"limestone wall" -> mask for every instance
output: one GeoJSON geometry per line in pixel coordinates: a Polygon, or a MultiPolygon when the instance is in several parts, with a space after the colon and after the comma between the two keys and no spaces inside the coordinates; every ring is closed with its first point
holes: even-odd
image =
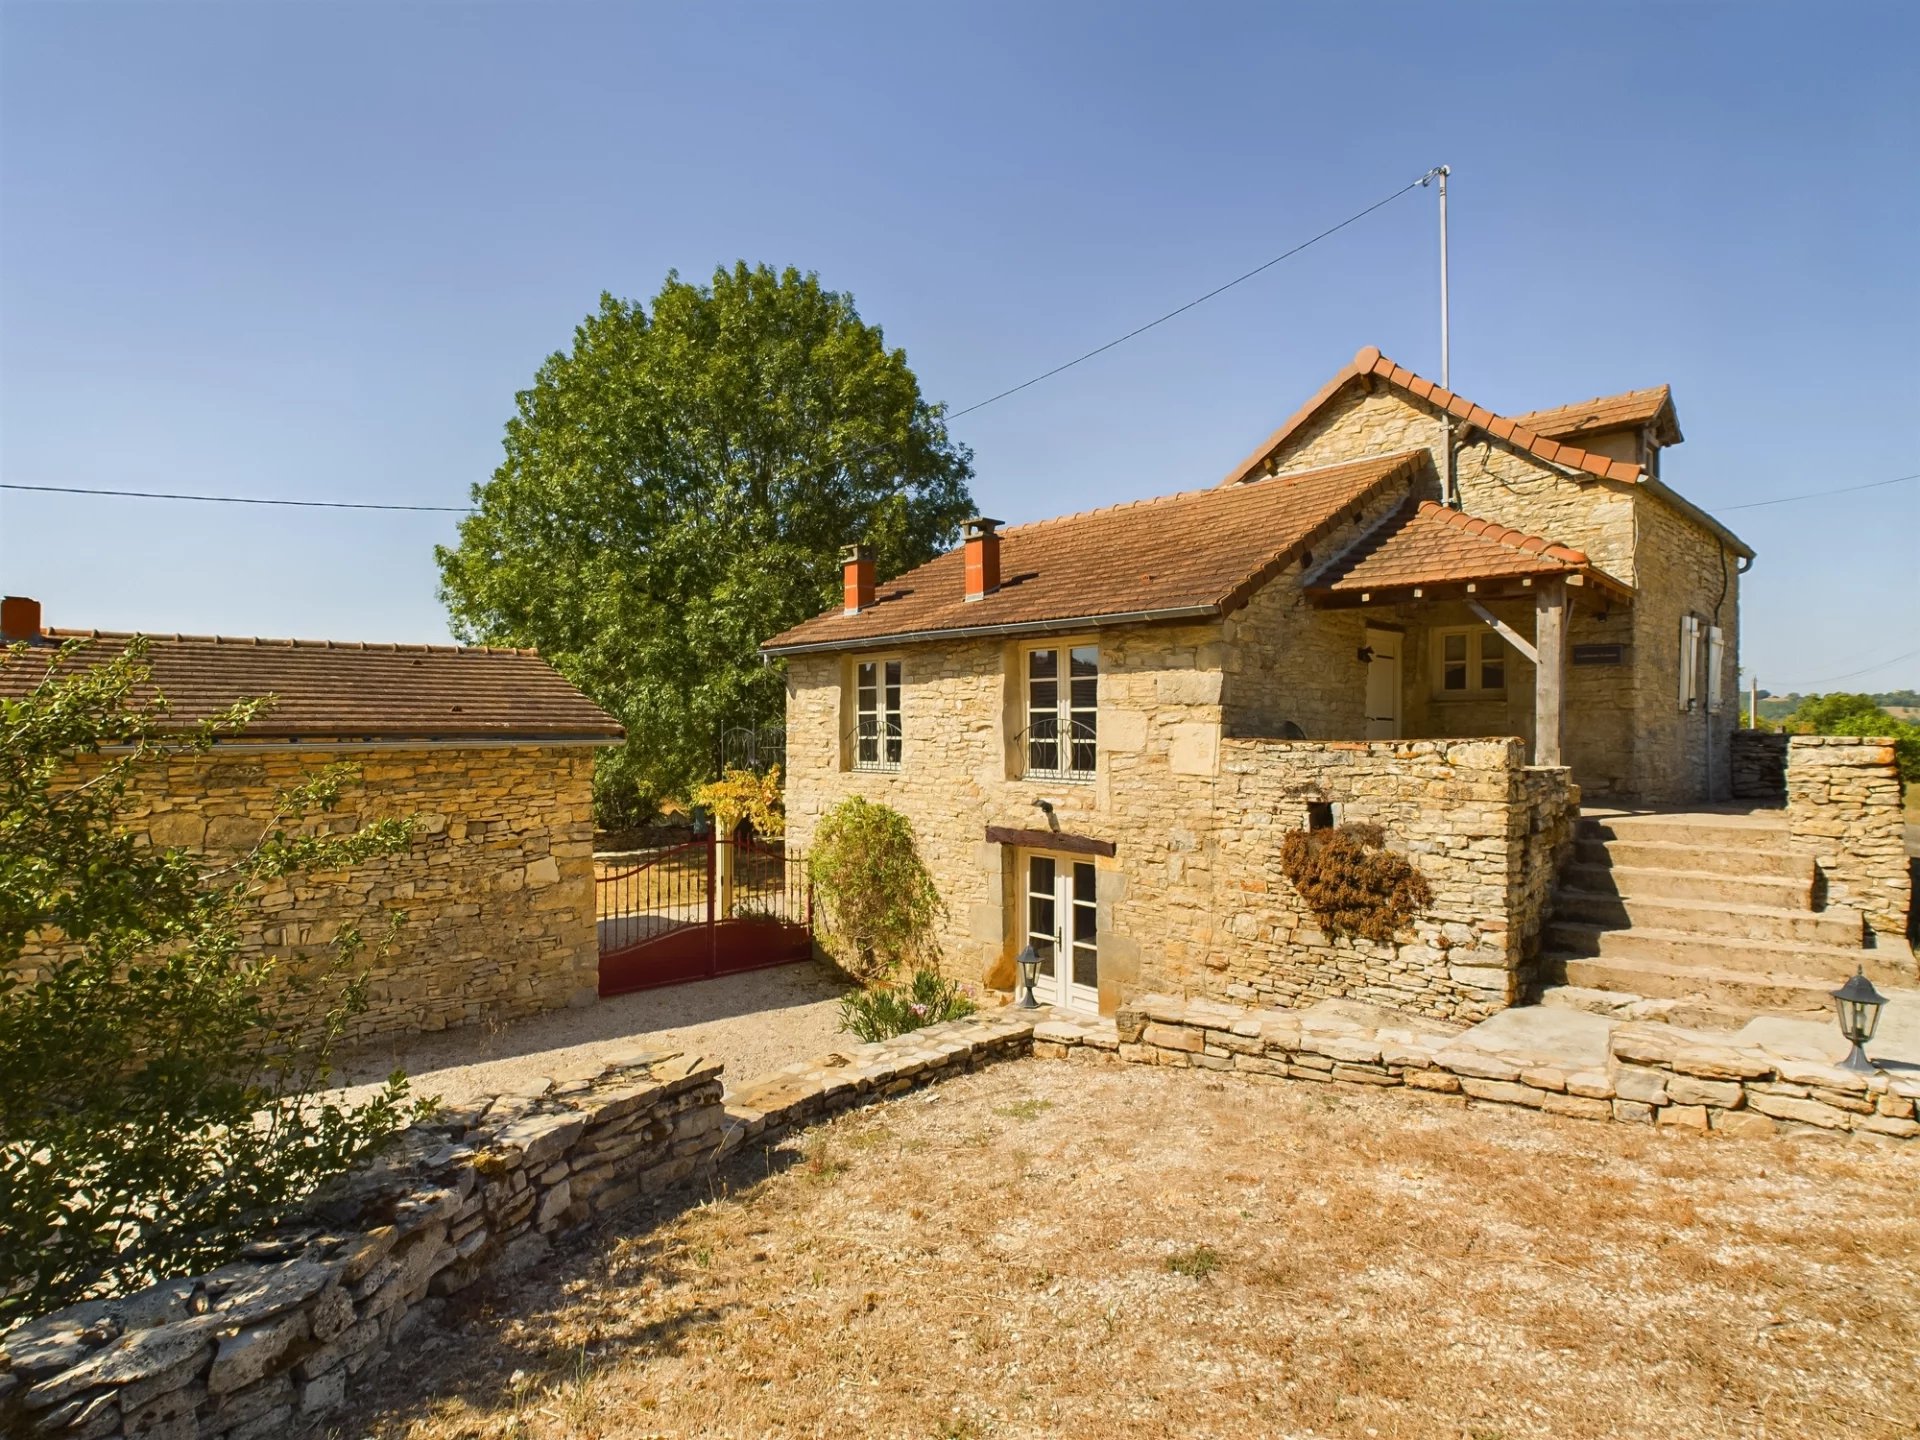
{"type": "Polygon", "coordinates": [[[1789,736],[1782,732],[1736,729],[1730,743],[1731,794],[1734,798],[1784,802],[1787,793],[1786,776],[1789,736]]]}
{"type": "Polygon", "coordinates": [[[1746,1137],[1815,1132],[1879,1142],[1920,1142],[1920,1077],[1879,1072],[1868,1075],[1658,1023],[1621,1025],[1608,1036],[1605,1057],[1584,1068],[1547,1062],[1525,1051],[1506,1053],[1452,1027],[1421,1025],[1417,1021],[1252,1009],[1168,996],[1143,996],[1118,1013],[1111,1034],[1068,1023],[1042,1022],[1034,1027],[1033,1052],[1037,1058],[1105,1060],[1234,1073],[1255,1082],[1301,1081],[1410,1089],[1575,1118],[1661,1126],[1746,1137]]]}
{"type": "Polygon", "coordinates": [[[1904,844],[1901,788],[1891,739],[1795,735],[1789,741],[1786,778],[1788,830],[1795,847],[1815,858],[1816,896],[1828,907],[1847,907],[1862,914],[1867,944],[1903,955],[1910,954],[1907,938],[1912,902],[1912,873],[1904,844]]]}
{"type": "MultiPolygon", "coordinates": [[[[521,1016],[596,1000],[598,958],[591,851],[592,750],[588,747],[432,748],[352,751],[305,744],[297,748],[235,751],[170,760],[125,815],[127,828],[158,843],[202,850],[217,861],[240,854],[257,842],[273,814],[276,795],[330,761],[351,765],[356,779],[325,823],[342,830],[383,817],[415,815],[419,826],[411,849],[334,875],[296,877],[267,888],[259,904],[261,919],[244,933],[245,950],[276,957],[291,968],[309,961],[350,922],[371,940],[385,934],[389,912],[405,916],[389,954],[362,957],[371,974],[368,1010],[353,1020],[347,1043],[521,1016]]],[[[317,1025],[329,1000],[318,993],[291,1013],[317,1025]]],[[[31,943],[22,961],[30,979],[48,953],[31,943]]]]}
{"type": "Polygon", "coordinates": [[[316,1207],[312,1214],[250,1245],[242,1258],[202,1276],[170,1280],[124,1298],[83,1303],[0,1335],[0,1433],[60,1440],[257,1440],[318,1430],[375,1368],[418,1343],[420,1328],[449,1297],[484,1279],[502,1279],[542,1260],[556,1234],[706,1174],[743,1144],[774,1140],[790,1127],[1030,1051],[1031,1027],[1016,1016],[952,1021],[765,1077],[732,1103],[723,1103],[719,1068],[691,1058],[636,1054],[561,1081],[543,1096],[505,1096],[451,1113],[408,1134],[396,1155],[316,1207]]]}
{"type": "MultiPolygon", "coordinates": [[[[1638,589],[1632,606],[1615,606],[1606,621],[1586,609],[1574,617],[1572,644],[1623,644],[1623,665],[1574,667],[1569,675],[1567,755],[1584,790],[1663,803],[1726,797],[1730,784],[1729,748],[1737,717],[1738,591],[1735,559],[1707,529],[1635,485],[1568,474],[1476,432],[1456,450],[1455,475],[1465,510],[1586,551],[1596,566],[1638,589]],[[1723,627],[1727,646],[1718,708],[1687,714],[1678,707],[1679,618],[1689,611],[1723,627]]],[[[1376,381],[1348,386],[1275,457],[1281,474],[1362,457],[1425,447],[1439,475],[1445,463],[1441,411],[1376,381]]],[[[1410,734],[1531,733],[1531,696],[1510,683],[1506,702],[1438,702],[1409,687],[1410,734]]],[[[1433,619],[1433,608],[1403,607],[1399,622],[1465,623],[1433,619]]],[[[1408,654],[1426,666],[1417,633],[1408,654]]],[[[1532,671],[1515,655],[1516,675],[1524,681],[1532,671]]]]}
{"type": "Polygon", "coordinates": [[[1206,959],[1216,978],[1193,989],[1242,1001],[1298,1005],[1344,995],[1423,1014],[1479,1019],[1517,1000],[1544,915],[1555,857],[1569,837],[1567,772],[1528,769],[1519,740],[1308,743],[1234,739],[1225,743],[1221,782],[1224,823],[1218,839],[1216,906],[1226,940],[1206,959]],[[1433,903],[1394,944],[1326,935],[1281,869],[1281,841],[1286,832],[1309,827],[1309,805],[1331,803],[1335,820],[1379,823],[1392,847],[1409,855],[1433,889],[1433,903]]]}
{"type": "Polygon", "coordinates": [[[795,656],[788,661],[788,840],[796,850],[807,851],[821,815],[855,792],[907,814],[948,911],[939,938],[948,973],[971,982],[1011,988],[1019,884],[1012,850],[985,840],[987,826],[1048,829],[1116,843],[1119,856],[1098,859],[1102,1006],[1109,1008],[1140,985],[1144,964],[1164,975],[1188,973],[1212,946],[1211,867],[1226,650],[1217,624],[1124,627],[1101,632],[1097,775],[1087,782],[1024,777],[1019,758],[1020,646],[982,639],[914,645],[903,649],[903,761],[897,772],[846,769],[838,739],[852,724],[837,656],[795,656]],[[1053,806],[1051,818],[1036,805],[1043,798],[1053,806]]]}
{"type": "Polygon", "coordinates": [[[1731,746],[1738,719],[1738,561],[1710,532],[1655,498],[1642,496],[1636,502],[1642,580],[1630,616],[1635,664],[1636,797],[1647,801],[1679,803],[1729,797],[1731,789],[1731,746]],[[1680,710],[1679,691],[1682,616],[1690,613],[1723,628],[1726,646],[1718,694],[1690,711],[1680,710]]]}
{"type": "MultiPolygon", "coordinates": [[[[1456,450],[1455,475],[1465,510],[1585,551],[1597,566],[1626,583],[1637,583],[1635,544],[1635,499],[1632,486],[1590,477],[1575,479],[1481,434],[1456,450]]],[[[1446,473],[1441,411],[1377,381],[1348,386],[1276,456],[1280,473],[1419,448],[1431,451],[1435,476],[1446,473]]]]}
{"type": "MultiPolygon", "coordinates": [[[[1088,783],[1022,777],[1006,736],[1017,731],[1019,646],[979,640],[909,646],[903,656],[903,764],[893,773],[847,769],[837,739],[851,723],[837,657],[797,656],[788,663],[788,839],[806,850],[823,813],[855,792],[906,814],[948,909],[939,938],[946,972],[966,982],[1011,989],[1013,956],[1025,941],[1018,852],[985,839],[988,827],[1059,832],[1114,844],[1114,856],[1096,858],[1101,1010],[1147,988],[1304,1001],[1328,995],[1363,995],[1440,1014],[1479,1016],[1510,1002],[1523,985],[1522,966],[1546,901],[1526,872],[1532,849],[1557,842],[1535,834],[1519,741],[1289,744],[1221,733],[1230,704],[1241,718],[1267,707],[1326,714],[1364,686],[1354,640],[1321,614],[1270,601],[1241,615],[1236,634],[1280,623],[1302,648],[1274,647],[1284,677],[1250,674],[1260,650],[1226,644],[1220,626],[1134,626],[1102,632],[1098,775],[1088,783]],[[1443,899],[1408,943],[1386,947],[1321,937],[1278,869],[1280,835],[1306,825],[1309,799],[1352,805],[1354,817],[1380,819],[1396,844],[1417,851],[1443,899]],[[1324,666],[1304,662],[1314,634],[1329,636],[1324,666]],[[1281,692],[1299,676],[1297,704],[1281,692]]],[[[1553,772],[1565,808],[1566,772],[1553,772]]]]}

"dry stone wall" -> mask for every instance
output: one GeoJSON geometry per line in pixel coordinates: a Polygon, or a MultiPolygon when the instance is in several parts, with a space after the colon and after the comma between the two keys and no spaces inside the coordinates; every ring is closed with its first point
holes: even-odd
{"type": "Polygon", "coordinates": [[[1891,739],[1798,735],[1791,736],[1786,771],[1788,830],[1795,847],[1815,858],[1818,892],[1826,907],[1847,907],[1862,914],[1867,944],[1902,956],[1910,954],[1907,937],[1912,906],[1912,871],[1904,844],[1901,784],[1891,739]]]}
{"type": "Polygon", "coordinates": [[[1920,1141],[1920,1077],[1879,1072],[1867,1076],[1829,1064],[1781,1057],[1759,1048],[1658,1023],[1622,1025],[1612,1032],[1604,1061],[1576,1069],[1478,1046],[1455,1026],[1423,1024],[1414,1017],[1341,1015],[1253,1009],[1167,996],[1145,996],[1121,1010],[1110,1032],[1071,1022],[1045,1021],[1034,1027],[1033,1052],[1039,1059],[1082,1058],[1236,1073],[1257,1081],[1292,1080],[1412,1089],[1577,1118],[1664,1126],[1750,1137],[1813,1131],[1885,1142],[1920,1141]]]}
{"type": "Polygon", "coordinates": [[[1019,1017],[999,1016],[952,1022],[785,1069],[723,1103],[719,1066],[636,1051],[537,1094],[499,1097],[410,1131],[398,1154],[316,1207],[311,1217],[261,1239],[234,1262],[205,1275],[168,1281],[127,1297],[84,1303],[27,1323],[0,1337],[0,1432],[49,1440],[254,1440],[316,1430],[341,1409],[364,1376],[401,1351],[444,1299],[486,1278],[504,1278],[541,1261],[558,1233],[703,1175],[744,1144],[769,1142],[797,1125],[1030,1051],[1032,1027],[1019,1017]]]}
{"type": "Polygon", "coordinates": [[[1750,799],[1771,802],[1785,802],[1787,791],[1788,736],[1784,733],[1737,728],[1731,739],[1731,794],[1736,799],[1750,799]]]}
{"type": "MultiPolygon", "coordinates": [[[[124,819],[128,829],[154,843],[202,851],[216,862],[242,853],[255,844],[274,815],[276,796],[328,762],[346,763],[354,774],[338,809],[321,822],[338,831],[393,815],[417,817],[412,847],[339,874],[294,877],[267,888],[258,905],[260,919],[243,934],[244,949],[294,967],[310,962],[347,925],[355,923],[370,940],[385,934],[389,914],[403,916],[388,954],[367,953],[370,1008],[353,1020],[346,1043],[505,1019],[596,1000],[598,955],[592,865],[591,783],[594,753],[587,747],[467,747],[355,750],[303,744],[296,750],[249,749],[172,759],[152,778],[124,819]]],[[[57,949],[58,937],[40,937],[23,955],[24,976],[31,979],[57,949]]],[[[322,1020],[328,997],[314,994],[292,1013],[311,1029],[322,1020]]]]}

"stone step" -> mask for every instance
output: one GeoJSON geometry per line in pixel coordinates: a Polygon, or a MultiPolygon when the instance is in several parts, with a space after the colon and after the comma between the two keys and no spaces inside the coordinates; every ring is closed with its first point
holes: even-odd
{"type": "Polygon", "coordinates": [[[1548,925],[1542,948],[1555,956],[1676,966],[1702,966],[1737,973],[1792,976],[1835,987],[1871,958],[1871,952],[1796,942],[1748,939],[1645,928],[1622,929],[1604,925],[1557,919],[1548,925]]]}
{"type": "Polygon", "coordinates": [[[1737,844],[1695,845],[1663,840],[1608,840],[1585,838],[1575,840],[1572,858],[1576,863],[1654,869],[1666,869],[1748,876],[1767,876],[1805,880],[1811,888],[1814,866],[1810,856],[1785,850],[1753,849],[1737,844]]]}
{"type": "Polygon", "coordinates": [[[1861,917],[1854,911],[1841,909],[1824,912],[1736,902],[1662,897],[1624,896],[1562,887],[1554,892],[1555,919],[1638,932],[1649,930],[1702,938],[1785,942],[1838,949],[1860,949],[1863,936],[1861,917]]]}
{"type": "Polygon", "coordinates": [[[1696,1030],[1738,1031],[1753,1019],[1765,1016],[1828,1019],[1834,1012],[1824,990],[1820,1009],[1771,1010],[1719,1002],[1700,996],[1653,998],[1626,991],[1593,989],[1569,984],[1548,986],[1541,992],[1538,1003],[1546,1007],[1572,1009],[1624,1020],[1664,1023],[1696,1030]]]}
{"type": "Polygon", "coordinates": [[[1550,959],[1550,964],[1562,969],[1568,986],[1683,1002],[1664,1016],[1671,1023],[1686,1023],[1717,1016],[1720,1024],[1743,1023],[1757,1013],[1809,1014],[1832,1011],[1831,993],[1839,981],[1789,974],[1772,974],[1756,970],[1735,970],[1712,964],[1683,965],[1664,960],[1618,957],[1599,959],[1570,954],[1550,959]]]}
{"type": "Polygon", "coordinates": [[[1812,874],[1796,876],[1754,875],[1653,866],[1611,865],[1578,861],[1566,867],[1560,880],[1565,889],[1600,895],[1758,905],[1800,911],[1811,909],[1812,874]]]}
{"type": "Polygon", "coordinates": [[[1790,841],[1784,815],[1704,812],[1655,812],[1584,815],[1575,827],[1577,839],[1652,841],[1718,848],[1788,851],[1790,841]]]}

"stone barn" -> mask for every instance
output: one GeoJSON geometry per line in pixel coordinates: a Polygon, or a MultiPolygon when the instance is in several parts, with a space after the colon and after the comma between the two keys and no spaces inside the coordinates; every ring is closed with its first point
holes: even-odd
{"type": "MultiPolygon", "coordinates": [[[[254,845],[271,819],[278,794],[322,765],[346,764],[354,777],[336,814],[343,823],[411,815],[418,824],[411,849],[321,880],[304,876],[265,893],[248,946],[291,959],[356,922],[369,937],[383,933],[388,912],[402,915],[396,944],[369,960],[371,1006],[354,1020],[349,1043],[518,1017],[596,1000],[597,952],[592,861],[591,781],[596,747],[619,742],[622,729],[531,650],[164,635],[148,635],[146,698],[165,696],[174,722],[186,727],[246,697],[272,701],[243,732],[222,737],[207,754],[175,756],[156,769],[125,821],[154,842],[227,857],[254,845]]],[[[38,605],[12,596],[6,602],[5,639],[17,647],[0,658],[0,697],[18,697],[42,680],[48,656],[66,641],[85,642],[72,664],[93,662],[124,649],[132,634],[41,628],[38,605]]],[[[28,945],[27,972],[49,952],[28,945]]]]}

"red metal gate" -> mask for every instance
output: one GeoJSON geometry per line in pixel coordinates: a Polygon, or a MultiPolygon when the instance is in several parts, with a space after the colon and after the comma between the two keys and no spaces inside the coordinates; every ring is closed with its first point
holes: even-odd
{"type": "Polygon", "coordinates": [[[596,882],[599,941],[599,993],[604,997],[644,988],[802,961],[812,956],[812,899],[803,861],[777,844],[709,837],[653,853],[635,864],[601,874],[596,882]]]}

